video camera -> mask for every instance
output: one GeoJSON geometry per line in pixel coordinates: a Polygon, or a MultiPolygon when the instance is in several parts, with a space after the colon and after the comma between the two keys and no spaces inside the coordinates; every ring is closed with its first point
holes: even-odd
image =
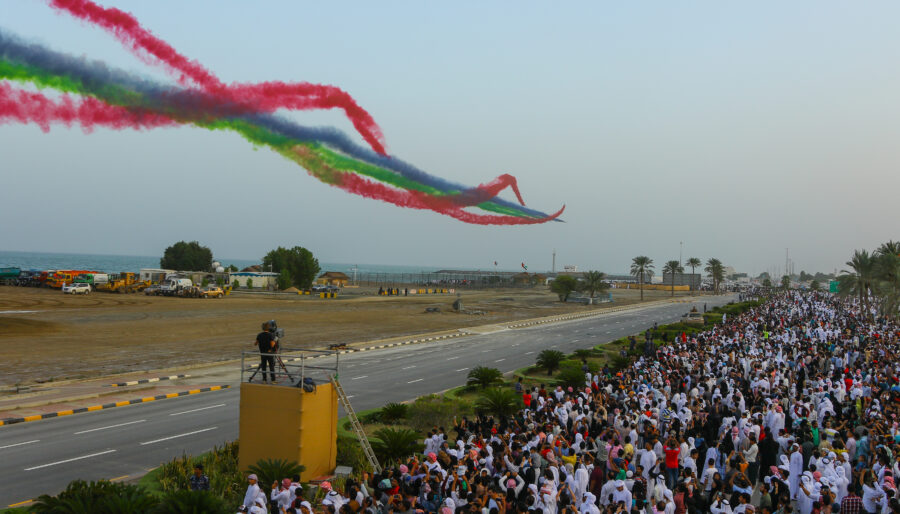
{"type": "Polygon", "coordinates": [[[277,324],[275,320],[270,320],[262,323],[262,331],[272,333],[276,340],[284,337],[284,330],[277,327],[277,324]]]}

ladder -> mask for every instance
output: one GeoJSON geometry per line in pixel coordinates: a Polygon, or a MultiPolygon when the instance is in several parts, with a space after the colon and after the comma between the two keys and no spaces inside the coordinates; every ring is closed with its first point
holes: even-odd
{"type": "Polygon", "coordinates": [[[331,381],[337,393],[339,399],[348,417],[365,455],[367,458],[375,473],[381,473],[382,469],[367,437],[351,405],[350,401],[336,377],[336,375],[331,375],[331,381]]]}

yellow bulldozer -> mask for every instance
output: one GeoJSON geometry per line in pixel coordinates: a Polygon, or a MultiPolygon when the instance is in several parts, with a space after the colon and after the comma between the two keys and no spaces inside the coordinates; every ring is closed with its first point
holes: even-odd
{"type": "Polygon", "coordinates": [[[124,272],[111,275],[108,283],[97,287],[97,290],[102,291],[120,293],[135,293],[141,291],[150,285],[150,281],[139,281],[136,274],[132,272],[124,272]]]}

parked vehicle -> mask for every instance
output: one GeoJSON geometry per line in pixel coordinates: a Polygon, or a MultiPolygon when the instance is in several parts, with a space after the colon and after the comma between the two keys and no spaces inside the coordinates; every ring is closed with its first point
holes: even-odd
{"type": "Polygon", "coordinates": [[[141,291],[150,285],[150,281],[138,281],[136,273],[130,272],[122,272],[110,276],[109,282],[98,289],[104,291],[122,293],[133,293],[141,291]]]}
{"type": "Polygon", "coordinates": [[[191,280],[187,278],[181,278],[171,277],[166,279],[159,285],[159,294],[167,296],[174,296],[183,288],[188,288],[194,286],[191,280]]]}
{"type": "Polygon", "coordinates": [[[324,285],[322,285],[316,284],[318,285],[313,285],[311,288],[311,292],[316,293],[324,292],[328,292],[328,286],[324,285]]]}
{"type": "Polygon", "coordinates": [[[159,289],[160,291],[160,286],[158,285],[151,285],[145,288],[144,288],[143,292],[147,295],[151,295],[155,296],[160,294],[159,289]]]}
{"type": "Polygon", "coordinates": [[[77,278],[85,274],[94,274],[99,272],[87,270],[58,270],[49,275],[44,283],[45,286],[58,289],[63,287],[64,284],[70,284],[75,282],[77,278]]]}
{"type": "Polygon", "coordinates": [[[91,291],[91,286],[86,283],[81,282],[69,284],[62,286],[62,292],[68,294],[81,294],[88,295],[91,291]]]}
{"type": "Polygon", "coordinates": [[[109,275],[105,273],[85,273],[75,278],[74,281],[76,283],[85,283],[91,285],[95,289],[102,285],[109,283],[110,279],[109,275]]]}
{"type": "Polygon", "coordinates": [[[223,298],[225,295],[225,293],[221,287],[211,285],[206,287],[202,288],[200,292],[200,297],[205,298],[213,298],[211,297],[219,298],[223,298]]]}
{"type": "Polygon", "coordinates": [[[681,321],[682,323],[704,325],[704,319],[702,313],[692,310],[692,311],[682,316],[681,321]]]}
{"type": "Polygon", "coordinates": [[[0,283],[12,283],[16,281],[20,275],[21,269],[17,267],[4,267],[0,269],[0,283]]]}

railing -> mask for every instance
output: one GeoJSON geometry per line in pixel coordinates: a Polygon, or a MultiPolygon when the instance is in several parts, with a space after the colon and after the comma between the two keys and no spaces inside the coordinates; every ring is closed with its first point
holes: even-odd
{"type": "Polygon", "coordinates": [[[308,379],[312,381],[312,385],[329,382],[333,376],[338,376],[340,351],[296,349],[284,348],[277,353],[262,353],[258,351],[242,351],[241,360],[241,382],[247,381],[257,383],[270,382],[275,385],[293,387],[302,387],[308,379]],[[266,369],[262,369],[265,357],[266,369]],[[267,365],[270,361],[274,370],[267,365]]]}

